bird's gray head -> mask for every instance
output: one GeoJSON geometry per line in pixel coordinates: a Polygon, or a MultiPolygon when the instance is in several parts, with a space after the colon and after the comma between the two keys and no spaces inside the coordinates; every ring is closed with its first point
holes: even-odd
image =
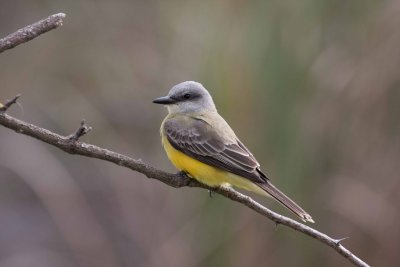
{"type": "Polygon", "coordinates": [[[217,111],[211,96],[207,90],[200,83],[192,81],[187,81],[178,84],[173,87],[169,92],[167,96],[161,97],[153,100],[153,103],[167,105],[169,113],[181,113],[196,112],[213,111],[217,111]]]}

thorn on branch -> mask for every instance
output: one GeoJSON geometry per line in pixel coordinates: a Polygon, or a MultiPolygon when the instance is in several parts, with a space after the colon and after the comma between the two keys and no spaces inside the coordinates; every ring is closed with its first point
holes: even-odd
{"type": "Polygon", "coordinates": [[[341,245],[341,242],[349,238],[350,237],[343,237],[345,238],[335,239],[334,238],[334,242],[335,242],[337,246],[341,245]]]}
{"type": "Polygon", "coordinates": [[[86,124],[85,120],[82,120],[79,128],[72,134],[67,137],[69,141],[75,142],[79,140],[79,138],[86,134],[92,130],[92,127],[86,125],[86,124]]]}
{"type": "Polygon", "coordinates": [[[21,94],[17,94],[15,97],[10,100],[7,100],[5,104],[4,105],[0,103],[0,112],[6,112],[13,104],[17,103],[18,98],[21,97],[21,94]]]}

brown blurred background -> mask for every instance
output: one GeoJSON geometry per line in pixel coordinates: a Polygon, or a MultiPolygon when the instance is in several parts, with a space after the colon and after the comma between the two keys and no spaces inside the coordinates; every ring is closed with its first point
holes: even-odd
{"type": "MultiPolygon", "coordinates": [[[[1,0],[0,5],[0,35],[4,36],[19,28],[54,13],[63,12],[67,14],[64,26],[0,55],[0,99],[4,100],[21,92],[23,109],[14,106],[9,114],[63,134],[74,132],[83,117],[95,129],[83,140],[132,156],[164,170],[175,172],[160,146],[159,126],[167,110],[151,103],[152,99],[165,94],[176,83],[187,80],[198,80],[211,92],[220,111],[246,145],[251,149],[274,182],[314,216],[316,228],[334,237],[351,237],[343,243],[373,266],[400,266],[400,197],[398,193],[400,185],[400,1],[332,1],[322,0],[255,1],[248,3],[241,1],[39,1],[1,0]]],[[[331,249],[312,239],[282,226],[276,228],[271,221],[242,206],[217,195],[210,199],[206,191],[198,189],[175,189],[131,171],[102,161],[69,155],[41,142],[0,127],[0,267],[39,266],[140,266],[351,266],[331,249]]],[[[293,216],[273,201],[256,197],[261,202],[279,213],[293,216]]]]}

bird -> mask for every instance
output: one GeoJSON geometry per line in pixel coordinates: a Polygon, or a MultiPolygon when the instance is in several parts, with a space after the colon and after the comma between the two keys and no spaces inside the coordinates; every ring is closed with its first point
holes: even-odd
{"type": "Polygon", "coordinates": [[[160,132],[162,144],[170,161],[181,172],[198,181],[211,187],[232,186],[250,191],[266,196],[272,197],[298,216],[302,221],[314,223],[312,217],[296,203],[287,196],[271,183],[270,179],[262,172],[259,163],[247,147],[242,143],[228,124],[219,113],[210,94],[201,83],[193,81],[186,81],[173,86],[169,91],[168,95],[154,99],[152,103],[166,105],[168,113],[161,125],[160,132]]]}

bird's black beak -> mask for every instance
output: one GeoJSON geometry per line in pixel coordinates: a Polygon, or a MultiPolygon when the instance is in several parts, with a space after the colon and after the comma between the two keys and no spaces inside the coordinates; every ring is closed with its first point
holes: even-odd
{"type": "Polygon", "coordinates": [[[153,103],[159,104],[163,104],[166,105],[177,103],[176,102],[175,100],[168,96],[162,96],[164,97],[160,97],[153,100],[153,103]]]}

